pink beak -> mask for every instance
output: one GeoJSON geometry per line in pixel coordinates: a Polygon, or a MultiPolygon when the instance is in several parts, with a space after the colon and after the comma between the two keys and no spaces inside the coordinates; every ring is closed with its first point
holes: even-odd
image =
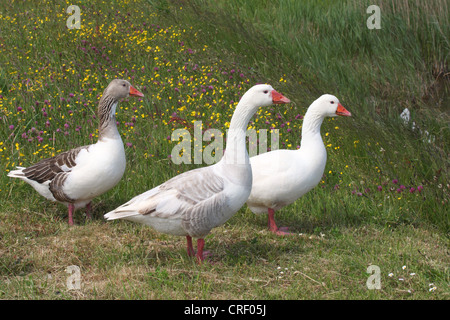
{"type": "Polygon", "coordinates": [[[342,116],[351,116],[351,113],[346,109],[339,103],[336,111],[336,114],[342,116]]]}
{"type": "Polygon", "coordinates": [[[281,94],[274,90],[272,90],[272,99],[274,104],[278,104],[289,103],[290,101],[290,100],[281,94]]]}
{"type": "Polygon", "coordinates": [[[134,88],[135,87],[130,86],[130,88],[129,95],[132,96],[144,97],[144,96],[141,92],[134,88]]]}

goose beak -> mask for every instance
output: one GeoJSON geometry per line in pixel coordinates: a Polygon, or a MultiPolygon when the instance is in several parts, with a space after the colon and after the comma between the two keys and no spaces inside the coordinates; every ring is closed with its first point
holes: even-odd
{"type": "Polygon", "coordinates": [[[134,88],[135,87],[130,86],[129,95],[132,96],[144,97],[144,96],[141,92],[134,88]]]}
{"type": "Polygon", "coordinates": [[[289,103],[290,101],[290,100],[281,94],[274,90],[272,92],[272,99],[274,104],[280,104],[289,103]]]}
{"type": "Polygon", "coordinates": [[[336,111],[336,115],[345,116],[351,116],[351,113],[347,110],[339,103],[338,102],[338,106],[336,111]]]}

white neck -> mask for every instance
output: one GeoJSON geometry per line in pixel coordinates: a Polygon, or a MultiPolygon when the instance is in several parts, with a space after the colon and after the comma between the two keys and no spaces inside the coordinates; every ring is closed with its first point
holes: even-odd
{"type": "Polygon", "coordinates": [[[245,165],[249,164],[249,158],[246,146],[246,132],[249,121],[256,111],[258,107],[249,104],[248,100],[243,97],[237,106],[230,123],[230,127],[228,131],[225,154],[222,159],[226,164],[241,165],[245,165]]]}
{"type": "Polygon", "coordinates": [[[323,143],[322,138],[320,134],[320,130],[322,123],[324,119],[324,116],[318,113],[313,110],[309,109],[306,113],[303,122],[302,133],[301,146],[313,144],[317,146],[319,142],[323,147],[323,143]]]}

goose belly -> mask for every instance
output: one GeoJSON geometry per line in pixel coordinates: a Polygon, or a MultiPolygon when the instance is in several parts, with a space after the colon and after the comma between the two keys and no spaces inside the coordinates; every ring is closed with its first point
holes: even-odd
{"type": "Polygon", "coordinates": [[[140,215],[130,216],[123,219],[147,225],[159,232],[172,235],[181,236],[186,236],[189,234],[185,230],[182,225],[182,219],[170,219],[154,217],[150,217],[139,214],[140,215]]]}
{"type": "Polygon", "coordinates": [[[125,155],[123,145],[120,139],[120,143],[113,144],[111,143],[107,146],[99,145],[95,145],[88,149],[82,151],[77,159],[77,164],[69,175],[64,185],[64,193],[69,197],[76,200],[85,199],[91,199],[102,194],[117,185],[121,179],[125,171],[126,163],[125,155]]]}
{"type": "Polygon", "coordinates": [[[30,180],[26,178],[22,180],[24,180],[25,181],[33,187],[39,194],[47,199],[52,201],[56,201],[56,200],[51,192],[49,188],[50,181],[47,181],[43,183],[39,183],[33,180],[30,180]]]}
{"type": "Polygon", "coordinates": [[[255,213],[267,213],[267,209],[270,208],[276,210],[280,209],[294,202],[312,189],[320,182],[321,174],[314,175],[309,175],[306,177],[299,177],[295,175],[288,176],[286,175],[279,175],[276,177],[272,176],[268,181],[264,179],[254,181],[251,193],[247,202],[250,209],[255,213]]]}

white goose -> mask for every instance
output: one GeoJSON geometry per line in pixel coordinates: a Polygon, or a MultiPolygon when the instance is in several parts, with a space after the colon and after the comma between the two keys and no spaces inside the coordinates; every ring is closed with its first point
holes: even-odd
{"type": "Polygon", "coordinates": [[[228,132],[225,152],[221,160],[213,165],[185,172],[146,192],[135,197],[126,203],[105,215],[107,220],[124,219],[148,225],[163,233],[180,236],[186,236],[188,256],[194,256],[192,237],[198,238],[196,255],[198,262],[203,261],[204,237],[214,228],[223,224],[235,214],[245,203],[251,191],[252,174],[245,142],[247,124],[259,107],[268,106],[272,104],[287,103],[291,101],[277,92],[269,85],[255,85],[244,94],[236,108],[231,120],[228,132]]]}
{"type": "Polygon", "coordinates": [[[350,112],[343,107],[335,96],[324,94],[311,104],[306,113],[303,121],[301,147],[297,150],[287,150],[281,149],[261,154],[250,159],[253,175],[253,181],[251,193],[247,201],[248,207],[256,214],[268,213],[268,224],[269,230],[279,235],[289,234],[276,226],[274,218],[274,212],[292,203],[316,186],[322,177],[326,165],[327,153],[320,132],[321,125],[325,117],[342,116],[351,116],[350,112]]]}
{"type": "Polygon", "coordinates": [[[116,125],[115,113],[119,100],[131,96],[143,97],[143,94],[130,85],[128,81],[115,78],[104,91],[98,105],[99,127],[99,138],[97,143],[75,148],[39,162],[27,168],[20,167],[16,170],[9,172],[8,176],[21,179],[28,183],[41,195],[50,200],[59,202],[68,205],[69,225],[73,225],[73,214],[76,209],[86,206],[86,215],[90,218],[90,205],[93,198],[100,195],[114,187],[120,180],[124,174],[126,163],[124,147],[116,125]]]}

